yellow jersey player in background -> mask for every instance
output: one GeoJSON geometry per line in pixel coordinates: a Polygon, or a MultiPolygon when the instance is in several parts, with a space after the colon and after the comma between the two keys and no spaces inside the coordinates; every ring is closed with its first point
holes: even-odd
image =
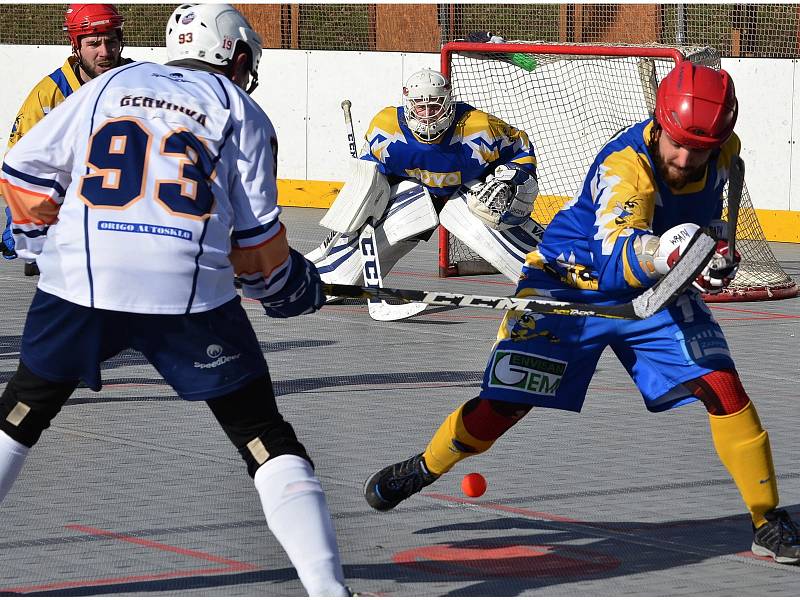
{"type": "Polygon", "coordinates": [[[376,244],[381,266],[385,273],[421,241],[429,238],[440,222],[463,242],[513,281],[517,278],[526,254],[535,244],[542,229],[529,217],[538,191],[534,150],[527,133],[464,102],[454,100],[450,81],[439,71],[423,69],[411,75],[403,89],[403,105],[385,107],[373,117],[366,132],[366,142],[359,158],[352,161],[350,174],[334,203],[320,222],[332,231],[322,244],[306,256],[317,265],[324,282],[355,285],[362,277],[361,258],[358,246],[359,232],[369,219],[374,223],[376,244]]]}
{"type": "MultiPolygon", "coordinates": [[[[70,4],[66,11],[63,28],[70,41],[72,52],[62,66],[40,80],[31,91],[23,103],[13,123],[8,142],[8,150],[53,109],[79,88],[84,83],[109,70],[132,61],[121,57],[124,19],[112,4],[70,4]]],[[[14,244],[9,210],[6,206],[6,225],[0,244],[3,258],[11,260],[17,257],[14,244]]],[[[25,275],[38,275],[38,268],[34,260],[26,260],[25,275]]]]}

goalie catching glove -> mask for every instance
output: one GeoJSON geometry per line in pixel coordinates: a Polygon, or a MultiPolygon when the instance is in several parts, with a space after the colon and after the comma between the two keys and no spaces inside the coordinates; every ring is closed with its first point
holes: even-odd
{"type": "Polygon", "coordinates": [[[535,176],[520,168],[512,165],[499,165],[495,170],[494,175],[489,175],[484,183],[474,187],[467,195],[467,204],[472,213],[493,229],[502,230],[523,224],[529,219],[538,191],[538,184],[535,176]]]}
{"type": "MultiPolygon", "coordinates": [[[[704,294],[716,294],[732,282],[738,270],[741,256],[737,251],[731,259],[729,252],[728,241],[724,240],[718,240],[715,252],[707,265],[693,283],[694,287],[704,294]]],[[[659,245],[654,257],[655,270],[662,275],[666,274],[680,258],[695,233],[701,228],[697,225],[692,223],[685,223],[674,227],[665,232],[660,238],[659,245]]]]}
{"type": "Polygon", "coordinates": [[[322,283],[317,269],[315,265],[294,249],[290,249],[290,264],[288,278],[282,289],[278,292],[260,299],[267,315],[274,318],[287,318],[316,312],[325,302],[325,296],[322,290],[322,283]]]}

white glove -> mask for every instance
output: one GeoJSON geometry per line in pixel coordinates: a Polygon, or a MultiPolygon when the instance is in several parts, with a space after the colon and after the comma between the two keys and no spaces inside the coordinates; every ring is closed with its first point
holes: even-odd
{"type": "MultiPolygon", "coordinates": [[[[704,294],[717,294],[732,281],[737,273],[741,257],[737,251],[732,261],[729,257],[728,244],[727,240],[719,240],[714,254],[701,273],[693,283],[694,287],[704,294]]],[[[701,228],[697,225],[692,223],[687,223],[673,227],[665,232],[660,238],[659,246],[654,258],[655,270],[662,275],[667,273],[681,257],[693,236],[701,228]]]]}
{"type": "Polygon", "coordinates": [[[520,168],[506,165],[499,165],[495,170],[494,175],[489,175],[484,183],[473,188],[467,195],[467,203],[472,213],[493,229],[501,230],[520,225],[529,219],[538,191],[538,184],[536,178],[520,168]]]}

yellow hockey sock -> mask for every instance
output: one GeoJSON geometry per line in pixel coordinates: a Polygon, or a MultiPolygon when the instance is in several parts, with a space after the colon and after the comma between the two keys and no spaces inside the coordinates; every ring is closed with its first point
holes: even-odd
{"type": "Polygon", "coordinates": [[[717,453],[734,480],[757,528],[767,522],[764,513],[775,508],[778,504],[778,493],[768,434],[763,430],[755,408],[751,402],[743,409],[733,414],[720,416],[709,414],[712,437],[717,453]]]}
{"type": "Polygon", "coordinates": [[[484,452],[492,446],[495,440],[480,440],[471,435],[464,426],[462,415],[464,404],[445,419],[430,441],[423,455],[427,467],[434,475],[440,475],[447,472],[458,462],[467,457],[484,452]]]}

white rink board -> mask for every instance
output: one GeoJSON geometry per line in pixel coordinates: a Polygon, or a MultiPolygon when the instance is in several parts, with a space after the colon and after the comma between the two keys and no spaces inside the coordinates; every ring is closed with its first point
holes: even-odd
{"type": "MultiPolygon", "coordinates": [[[[287,179],[338,181],[343,179],[349,157],[344,123],[340,104],[343,99],[351,99],[355,133],[359,150],[368,121],[382,107],[399,104],[403,84],[408,75],[422,67],[438,68],[440,55],[431,53],[317,51],[265,49],[259,70],[260,87],[253,94],[274,123],[279,139],[279,177],[287,179]]],[[[793,94],[793,82],[800,74],[798,62],[785,59],[723,59],[723,66],[734,78],[740,103],[740,115],[736,130],[743,142],[743,157],[747,164],[747,183],[756,208],[779,210],[800,210],[800,152],[795,151],[800,134],[800,94],[793,94]]],[[[6,83],[0,106],[0,146],[4,146],[18,108],[34,84],[61,65],[70,52],[69,46],[18,46],[0,45],[0,79],[6,83]]],[[[123,55],[138,60],[165,61],[165,48],[126,48],[123,55]]]]}

